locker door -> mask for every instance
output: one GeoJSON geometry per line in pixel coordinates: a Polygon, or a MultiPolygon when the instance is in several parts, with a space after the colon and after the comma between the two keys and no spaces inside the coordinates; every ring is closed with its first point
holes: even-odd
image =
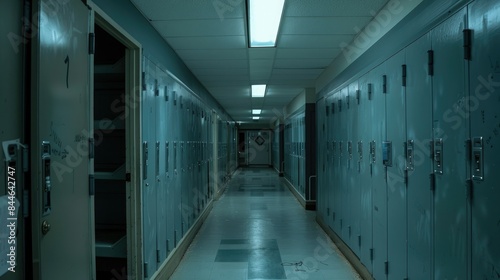
{"type": "Polygon", "coordinates": [[[343,165],[344,145],[343,136],[341,133],[342,111],[342,101],[341,90],[333,95],[333,101],[335,105],[335,110],[333,122],[333,126],[334,142],[336,142],[334,163],[334,168],[332,176],[332,180],[329,184],[333,191],[333,195],[334,199],[333,204],[333,210],[332,217],[335,231],[340,237],[342,229],[341,226],[343,211],[342,207],[343,195],[343,188],[341,182],[342,169],[343,165]]]}
{"type": "Polygon", "coordinates": [[[157,230],[156,250],[158,251],[158,260],[157,258],[158,267],[166,258],[167,223],[168,223],[166,219],[167,211],[167,204],[165,203],[167,199],[167,185],[165,168],[166,160],[165,146],[167,126],[166,119],[165,80],[166,73],[158,67],[156,67],[155,84],[155,112],[157,125],[155,131],[156,135],[155,140],[155,153],[154,157],[155,173],[155,186],[157,194],[156,196],[157,214],[156,224],[157,230]]]}
{"type": "Polygon", "coordinates": [[[173,153],[174,125],[172,120],[175,119],[173,114],[174,108],[174,93],[173,82],[167,73],[163,73],[163,79],[166,86],[165,91],[166,97],[166,109],[165,120],[166,126],[165,149],[165,175],[166,197],[164,202],[166,206],[166,215],[165,219],[167,234],[166,245],[167,257],[174,248],[175,215],[175,207],[174,207],[176,199],[175,195],[173,153]]]}
{"type": "MultiPolygon", "coordinates": [[[[334,105],[334,96],[330,95],[328,99],[325,102],[329,111],[328,116],[328,125],[326,129],[328,143],[325,145],[329,145],[329,152],[327,160],[326,170],[325,184],[327,191],[325,194],[327,200],[328,214],[328,223],[331,229],[334,230],[334,206],[335,202],[334,177],[335,167],[336,169],[335,161],[336,147],[334,144],[335,128],[334,124],[335,118],[334,105]]],[[[320,150],[317,151],[321,154],[320,150]]]]}
{"type": "Polygon", "coordinates": [[[36,2],[33,14],[39,15],[39,33],[33,47],[33,74],[32,127],[32,145],[33,199],[32,203],[33,219],[33,254],[35,279],[94,279],[93,231],[93,197],[89,195],[89,176],[93,171],[93,162],[89,160],[89,141],[91,137],[93,113],[91,107],[91,84],[89,46],[89,28],[91,21],[91,12],[81,1],[71,0],[60,4],[55,0],[49,4],[44,1],[36,2]]]}
{"type": "Polygon", "coordinates": [[[500,152],[500,71],[499,67],[500,56],[497,49],[500,44],[500,19],[498,15],[500,11],[500,3],[496,1],[476,1],[470,5],[470,16],[469,23],[474,35],[472,60],[470,64],[470,108],[464,107],[465,112],[470,112],[472,149],[471,162],[471,171],[473,180],[472,209],[471,215],[472,219],[472,242],[471,246],[472,270],[471,279],[494,279],[500,277],[500,226],[499,222],[500,210],[497,204],[500,200],[499,177],[500,162],[499,158],[500,152]]]}
{"type": "Polygon", "coordinates": [[[463,42],[463,34],[466,11],[462,10],[431,31],[434,54],[433,101],[433,111],[434,165],[435,181],[434,208],[435,220],[434,237],[435,279],[466,279],[467,264],[466,247],[467,232],[466,227],[466,194],[465,189],[466,177],[466,157],[465,142],[468,134],[465,119],[458,115],[456,110],[465,103],[465,82],[468,76],[465,66],[463,42]]]}
{"type": "Polygon", "coordinates": [[[356,100],[358,108],[358,136],[359,142],[357,146],[357,151],[356,155],[358,163],[358,172],[359,176],[358,185],[360,189],[360,199],[361,203],[359,215],[360,219],[360,257],[361,261],[371,273],[373,269],[370,257],[370,250],[373,246],[372,239],[372,213],[373,209],[372,198],[372,190],[370,174],[370,169],[369,144],[372,140],[371,133],[371,100],[369,97],[369,91],[370,75],[366,74],[359,79],[359,93],[356,100]]]}
{"type": "Polygon", "coordinates": [[[431,207],[432,197],[430,186],[429,175],[432,171],[432,164],[429,147],[432,136],[432,98],[431,77],[428,70],[428,52],[431,47],[430,34],[427,34],[411,45],[406,49],[407,79],[406,95],[407,121],[407,139],[406,165],[408,173],[408,279],[431,279],[432,242],[431,238],[432,234],[432,211],[431,207]]]}
{"type": "Polygon", "coordinates": [[[383,164],[382,147],[382,143],[386,138],[386,123],[385,118],[386,110],[385,95],[383,89],[383,77],[386,71],[386,64],[384,63],[370,72],[370,81],[373,85],[372,100],[370,103],[370,121],[372,125],[371,132],[372,141],[370,145],[371,177],[373,201],[373,272],[374,278],[378,280],[387,278],[385,271],[385,264],[387,260],[387,196],[386,171],[383,164]]]}
{"type": "Polygon", "coordinates": [[[341,201],[340,232],[341,236],[345,243],[348,243],[349,235],[348,227],[351,213],[351,208],[349,204],[350,196],[350,187],[348,183],[349,178],[348,174],[350,171],[349,166],[350,162],[349,157],[349,141],[350,141],[348,133],[348,126],[350,126],[349,115],[349,109],[347,104],[348,96],[348,87],[342,89],[339,95],[339,103],[341,106],[339,124],[339,131],[340,139],[342,144],[340,148],[341,151],[339,167],[339,185],[341,192],[341,201]]]}
{"type": "Polygon", "coordinates": [[[348,131],[351,146],[349,152],[349,172],[347,184],[350,189],[350,202],[351,214],[349,224],[349,245],[354,252],[359,258],[360,252],[360,223],[361,193],[360,188],[361,184],[359,166],[358,142],[360,137],[358,131],[359,126],[361,125],[359,121],[359,107],[357,103],[358,81],[356,81],[349,85],[348,93],[349,95],[349,120],[348,131]]]}
{"type": "MultiPolygon", "coordinates": [[[[323,222],[328,223],[328,215],[327,211],[328,205],[326,195],[328,191],[325,182],[329,181],[326,179],[327,172],[325,172],[325,168],[328,164],[328,162],[325,158],[323,152],[319,152],[317,156],[318,176],[318,181],[317,188],[318,192],[317,201],[318,210],[317,214],[323,222]]],[[[321,98],[317,103],[316,107],[317,107],[316,113],[317,115],[317,143],[318,151],[325,151],[325,136],[328,130],[327,116],[325,112],[325,108],[326,98],[321,98]]]]}
{"type": "Polygon", "coordinates": [[[145,84],[146,88],[143,92],[142,128],[143,132],[143,193],[142,203],[143,209],[143,240],[144,262],[144,270],[145,278],[149,278],[156,270],[157,262],[156,258],[157,238],[157,203],[156,199],[157,195],[155,166],[156,148],[156,118],[155,95],[155,85],[156,67],[149,59],[144,58],[145,84]]]}
{"type": "Polygon", "coordinates": [[[388,212],[388,279],[404,279],[407,275],[407,230],[406,226],[407,222],[407,199],[405,179],[405,168],[406,166],[404,145],[406,142],[406,133],[405,90],[402,77],[403,73],[402,67],[405,63],[405,52],[401,51],[387,61],[386,83],[387,81],[386,105],[387,141],[391,142],[392,146],[387,147],[389,153],[387,157],[389,162],[386,163],[387,171],[387,193],[388,201],[387,206],[388,212]]]}

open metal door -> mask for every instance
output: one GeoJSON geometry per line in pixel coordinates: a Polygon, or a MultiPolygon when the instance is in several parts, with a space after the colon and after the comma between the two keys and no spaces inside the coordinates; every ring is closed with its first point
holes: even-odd
{"type": "Polygon", "coordinates": [[[67,0],[65,1],[37,1],[33,13],[38,16],[39,33],[33,41],[32,67],[33,71],[32,96],[32,167],[33,189],[32,202],[33,224],[33,257],[34,279],[52,280],[65,279],[94,279],[93,226],[93,180],[90,175],[93,171],[92,148],[92,113],[90,92],[92,83],[89,41],[89,31],[92,15],[90,10],[81,0],[67,0]]]}

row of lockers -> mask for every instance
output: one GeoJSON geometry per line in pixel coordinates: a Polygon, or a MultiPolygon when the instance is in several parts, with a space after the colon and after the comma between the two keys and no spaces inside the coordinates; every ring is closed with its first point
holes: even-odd
{"type": "Polygon", "coordinates": [[[318,185],[318,218],[330,227],[350,248],[375,279],[497,279],[500,271],[500,229],[498,225],[500,191],[497,187],[500,179],[495,171],[499,166],[500,122],[498,87],[500,80],[498,73],[499,54],[495,48],[500,42],[500,6],[497,1],[476,0],[453,15],[378,66],[351,80],[318,101],[317,108],[318,151],[318,185]]]}
{"type": "Polygon", "coordinates": [[[301,196],[306,197],[306,169],[305,134],[306,134],[305,125],[305,112],[303,111],[292,116],[284,122],[284,166],[283,170],[284,176],[291,184],[301,196]]]}
{"type": "Polygon", "coordinates": [[[208,202],[219,188],[224,185],[235,168],[236,157],[234,136],[236,132],[236,125],[221,120],[191,92],[148,58],[144,58],[144,96],[142,121],[143,125],[143,164],[144,170],[143,207],[144,255],[146,279],[154,273],[191,227],[195,221],[207,206],[208,202]],[[231,155],[233,164],[229,164],[231,155]]]}

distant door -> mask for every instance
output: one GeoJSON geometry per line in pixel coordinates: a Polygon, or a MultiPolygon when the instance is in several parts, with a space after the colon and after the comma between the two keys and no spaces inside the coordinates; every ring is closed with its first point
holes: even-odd
{"type": "Polygon", "coordinates": [[[271,131],[247,131],[248,147],[248,161],[249,165],[270,165],[271,163],[270,149],[271,135],[271,131]]]}
{"type": "Polygon", "coordinates": [[[33,222],[33,246],[34,278],[46,280],[53,279],[94,279],[93,234],[93,196],[89,195],[89,175],[92,169],[89,157],[89,141],[92,137],[91,86],[89,44],[89,31],[91,12],[80,0],[68,0],[66,1],[36,1],[34,14],[39,15],[39,33],[34,43],[32,66],[36,73],[33,77],[34,90],[32,104],[32,166],[33,188],[32,204],[33,222]]]}

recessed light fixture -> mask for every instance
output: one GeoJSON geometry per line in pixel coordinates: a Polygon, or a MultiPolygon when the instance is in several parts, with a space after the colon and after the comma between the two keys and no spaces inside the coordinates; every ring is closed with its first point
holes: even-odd
{"type": "Polygon", "coordinates": [[[248,0],[248,7],[249,11],[248,15],[249,19],[249,25],[250,47],[276,47],[276,41],[283,10],[285,0],[248,0]]]}
{"type": "Polygon", "coordinates": [[[266,96],[265,95],[266,87],[265,83],[264,85],[252,85],[252,97],[256,97],[258,98],[266,96]]]}
{"type": "Polygon", "coordinates": [[[252,114],[257,115],[261,114],[261,111],[263,110],[259,109],[254,109],[253,111],[252,109],[252,114]]]}
{"type": "Polygon", "coordinates": [[[255,116],[254,115],[253,120],[258,120],[261,118],[259,116],[255,116]]]}

